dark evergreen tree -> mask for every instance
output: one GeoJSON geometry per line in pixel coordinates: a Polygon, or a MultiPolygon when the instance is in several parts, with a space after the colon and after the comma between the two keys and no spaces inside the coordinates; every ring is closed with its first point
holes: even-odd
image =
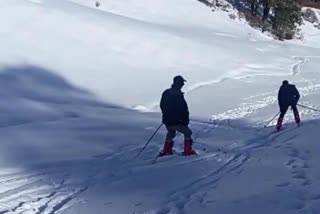
{"type": "Polygon", "coordinates": [[[273,0],[274,17],[273,24],[273,29],[276,36],[280,39],[292,39],[295,34],[297,30],[297,26],[301,24],[302,20],[302,16],[301,7],[296,0],[273,0]]]}

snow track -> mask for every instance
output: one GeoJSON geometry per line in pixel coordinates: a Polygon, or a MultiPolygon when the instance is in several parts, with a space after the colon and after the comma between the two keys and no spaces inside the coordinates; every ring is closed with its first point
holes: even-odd
{"type": "MultiPolygon", "coordinates": [[[[275,133],[269,129],[267,134],[261,130],[254,133],[259,136],[249,140],[242,145],[230,148],[231,149],[225,148],[218,149],[210,159],[205,158],[190,158],[196,161],[185,161],[191,167],[196,167],[191,164],[197,161],[205,161],[200,164],[208,164],[208,162],[212,162],[212,166],[214,166],[214,162],[223,160],[220,166],[211,170],[181,187],[170,192],[166,197],[168,200],[164,202],[162,208],[155,210],[149,213],[161,214],[178,213],[193,213],[188,211],[190,208],[191,204],[196,203],[201,204],[201,206],[205,206],[211,203],[210,200],[206,200],[206,195],[210,192],[214,192],[219,182],[229,176],[235,176],[243,172],[246,167],[245,164],[249,161],[256,161],[251,159],[251,153],[255,153],[255,151],[260,151],[266,149],[270,149],[274,144],[281,145],[291,141],[297,137],[296,135],[291,136],[290,133],[294,133],[295,128],[293,127],[278,133],[275,133]]],[[[276,186],[279,187],[284,187],[288,185],[288,183],[282,183],[276,186]]],[[[300,177],[304,178],[303,174],[297,174],[297,171],[295,177],[300,177]]],[[[291,154],[296,157],[296,153],[291,154]]],[[[173,160],[176,162],[178,158],[173,160]]]]}
{"type": "Polygon", "coordinates": [[[71,204],[73,199],[88,188],[88,184],[86,182],[82,183],[67,183],[68,177],[63,171],[69,169],[55,169],[49,170],[41,170],[44,172],[33,174],[26,174],[22,172],[12,174],[0,175],[2,189],[9,189],[0,193],[0,213],[6,214],[15,213],[28,214],[26,213],[43,214],[53,214],[61,212],[63,209],[71,204]]]}

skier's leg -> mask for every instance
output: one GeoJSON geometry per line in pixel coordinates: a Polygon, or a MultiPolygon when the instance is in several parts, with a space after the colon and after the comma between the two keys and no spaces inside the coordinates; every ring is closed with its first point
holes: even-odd
{"type": "Polygon", "coordinates": [[[187,140],[191,140],[192,133],[191,129],[187,126],[182,125],[178,125],[176,130],[184,135],[184,139],[187,140]]]}
{"type": "Polygon", "coordinates": [[[173,140],[176,134],[176,131],[174,127],[170,126],[166,126],[167,130],[167,133],[166,138],[162,152],[163,155],[169,155],[173,154],[172,148],[173,148],[174,141],[173,140]]]}
{"type": "Polygon", "coordinates": [[[300,118],[299,112],[296,105],[293,105],[291,106],[293,111],[296,123],[299,125],[301,121],[300,118]]]}
{"type": "Polygon", "coordinates": [[[289,107],[290,106],[285,105],[287,106],[280,106],[280,115],[277,122],[277,126],[276,127],[278,131],[281,129],[282,125],[283,119],[289,107]]]}
{"type": "Polygon", "coordinates": [[[166,138],[166,142],[172,142],[176,135],[176,127],[172,126],[166,126],[167,132],[166,138]]]}
{"type": "Polygon", "coordinates": [[[187,126],[179,126],[179,127],[178,131],[184,134],[184,140],[185,138],[184,147],[184,155],[188,156],[191,155],[196,154],[194,150],[192,148],[192,144],[193,142],[191,136],[192,136],[192,132],[190,128],[187,126]]]}

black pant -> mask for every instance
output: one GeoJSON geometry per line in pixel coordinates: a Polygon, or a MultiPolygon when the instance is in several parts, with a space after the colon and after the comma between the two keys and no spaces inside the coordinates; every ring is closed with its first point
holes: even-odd
{"type": "Polygon", "coordinates": [[[292,104],[294,105],[286,105],[280,106],[280,113],[281,111],[280,116],[280,118],[284,118],[285,115],[289,107],[291,106],[292,109],[295,115],[296,111],[297,113],[298,111],[296,104],[292,104]]]}

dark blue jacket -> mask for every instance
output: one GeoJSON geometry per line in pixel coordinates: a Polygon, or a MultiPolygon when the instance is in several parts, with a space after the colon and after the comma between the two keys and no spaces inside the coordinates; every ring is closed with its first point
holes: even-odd
{"type": "Polygon", "coordinates": [[[185,101],[183,92],[178,88],[173,85],[171,88],[164,91],[161,98],[160,107],[162,111],[163,117],[163,123],[168,126],[173,125],[186,125],[186,127],[189,123],[189,112],[187,102],[185,101]]]}
{"type": "Polygon", "coordinates": [[[280,88],[278,94],[278,98],[279,106],[282,107],[293,105],[297,105],[298,100],[299,102],[300,96],[300,95],[295,85],[289,84],[283,84],[280,88]]]}

